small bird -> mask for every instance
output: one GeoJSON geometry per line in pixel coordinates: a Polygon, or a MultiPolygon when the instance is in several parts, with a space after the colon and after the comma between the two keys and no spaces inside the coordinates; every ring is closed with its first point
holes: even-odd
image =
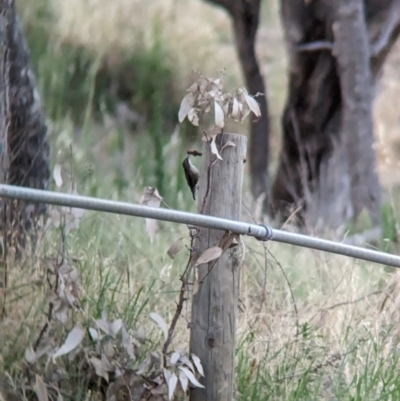
{"type": "Polygon", "coordinates": [[[186,157],[182,164],[184,170],[187,183],[192,193],[194,201],[195,199],[196,201],[196,188],[198,181],[199,177],[199,173],[198,170],[191,162],[188,155],[188,157],[186,157]]]}

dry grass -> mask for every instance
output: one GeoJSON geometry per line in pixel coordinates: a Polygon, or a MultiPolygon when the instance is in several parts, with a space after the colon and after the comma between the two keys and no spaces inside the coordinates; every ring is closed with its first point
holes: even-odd
{"type": "MultiPolygon", "coordinates": [[[[237,385],[241,400],[272,399],[276,400],[393,399],[400,393],[384,393],[384,380],[390,382],[393,389],[397,388],[391,374],[393,367],[398,368],[396,356],[399,342],[400,274],[371,264],[278,244],[268,244],[268,252],[261,243],[248,239],[245,243],[245,258],[241,271],[240,312],[238,324],[237,385]],[[363,379],[373,384],[372,388],[362,389],[363,379]],[[298,383],[306,381],[306,389],[298,390],[298,383]],[[251,389],[258,389],[259,396],[252,396],[251,389]]],[[[67,258],[78,267],[81,310],[70,311],[66,329],[54,321],[47,340],[57,347],[73,325],[80,321],[89,327],[105,308],[115,317],[121,317],[132,331],[143,325],[154,349],[161,335],[147,316],[155,310],[168,321],[172,319],[179,282],[178,278],[188,255],[186,249],[171,262],[165,253],[173,241],[187,233],[185,228],[163,223],[153,245],[146,236],[143,222],[138,219],[89,213],[82,219],[79,231],[68,234],[66,245],[67,258]]],[[[112,62],[129,50],[152,47],[157,27],[161,30],[184,89],[187,78],[195,68],[208,74],[225,67],[233,82],[241,80],[228,18],[223,12],[197,0],[113,0],[51,0],[52,11],[57,20],[52,40],[83,45],[105,56],[112,62]]],[[[22,384],[25,348],[36,339],[43,324],[48,300],[43,257],[52,257],[57,253],[59,232],[53,228],[45,237],[40,255],[30,267],[30,276],[20,273],[28,270],[13,269],[10,278],[8,313],[0,331],[0,371],[6,366],[17,388],[22,384]]],[[[53,123],[53,149],[68,148],[69,143],[74,143],[74,159],[79,193],[90,194],[95,190],[98,197],[117,198],[117,191],[114,184],[115,165],[125,168],[124,174],[129,184],[123,193],[124,200],[138,201],[144,182],[139,181],[133,153],[140,143],[130,139],[125,149],[109,157],[110,144],[117,132],[92,124],[86,137],[76,139],[69,120],[53,123]]],[[[400,175],[392,172],[400,167],[398,100],[400,96],[399,58],[395,51],[387,64],[375,103],[375,118],[380,176],[387,189],[400,185],[400,175]]],[[[280,144],[279,117],[285,100],[286,86],[284,50],[276,0],[264,12],[258,38],[257,51],[266,77],[273,125],[272,153],[276,161],[280,144]]],[[[188,305],[178,327],[174,346],[187,344],[188,305]]],[[[168,151],[171,156],[177,153],[178,144],[169,144],[168,151]]],[[[181,210],[187,207],[180,194],[178,199],[181,210]]],[[[24,18],[29,18],[29,6],[24,10],[24,18]]]]}
{"type": "Polygon", "coordinates": [[[196,0],[166,0],[160,1],[120,0],[110,1],[102,0],[92,1],[80,0],[62,1],[52,0],[54,13],[57,19],[56,32],[61,41],[65,41],[84,46],[102,54],[106,54],[110,60],[121,57],[124,53],[130,53],[136,49],[150,49],[160,34],[166,46],[174,67],[184,83],[193,70],[198,70],[205,74],[212,74],[224,67],[228,69],[230,75],[239,76],[239,70],[233,45],[229,18],[224,12],[213,7],[204,2],[196,0]]]}

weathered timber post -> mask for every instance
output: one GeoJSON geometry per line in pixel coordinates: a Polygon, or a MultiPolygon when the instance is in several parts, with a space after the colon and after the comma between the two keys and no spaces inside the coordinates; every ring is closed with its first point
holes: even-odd
{"type": "MultiPolygon", "coordinates": [[[[196,267],[198,281],[193,294],[190,343],[190,351],[199,357],[203,365],[205,377],[201,381],[205,388],[191,388],[190,401],[229,401],[233,400],[234,384],[234,358],[236,319],[236,312],[238,296],[238,260],[236,248],[224,252],[218,260],[196,267]]],[[[198,208],[200,213],[218,217],[239,220],[241,211],[242,188],[247,139],[244,135],[222,134],[216,138],[217,148],[221,149],[229,141],[236,146],[226,146],[221,152],[222,160],[218,160],[214,163],[215,155],[211,153],[209,142],[204,144],[199,183],[198,208]]],[[[198,228],[198,248],[199,256],[205,250],[211,247],[217,246],[224,232],[219,230],[198,228]]]]}

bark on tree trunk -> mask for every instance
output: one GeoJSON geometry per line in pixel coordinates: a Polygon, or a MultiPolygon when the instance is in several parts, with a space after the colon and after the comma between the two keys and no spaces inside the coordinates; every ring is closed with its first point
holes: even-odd
{"type": "Polygon", "coordinates": [[[257,97],[261,111],[261,117],[256,121],[251,121],[250,135],[249,158],[251,185],[252,195],[257,199],[262,195],[266,197],[268,193],[269,185],[268,174],[269,152],[269,125],[268,106],[266,88],[257,60],[255,48],[256,36],[258,28],[261,0],[206,0],[209,2],[225,8],[231,17],[235,37],[236,47],[248,91],[253,95],[261,92],[264,96],[257,97]]]}
{"type": "Polygon", "coordinates": [[[371,109],[374,87],[386,57],[400,31],[400,0],[368,0],[364,1],[328,0],[306,2],[302,0],[282,0],[281,11],[289,54],[289,94],[282,121],[284,134],[280,163],[272,191],[272,214],[279,212],[284,219],[297,210],[298,223],[315,228],[329,228],[336,229],[351,218],[356,219],[365,207],[368,211],[374,223],[378,221],[380,201],[380,189],[376,171],[375,155],[372,149],[373,133],[371,109]]]}
{"type": "MultiPolygon", "coordinates": [[[[47,140],[47,131],[38,93],[34,74],[29,64],[28,52],[21,28],[16,13],[14,0],[0,0],[0,37],[1,41],[0,64],[0,92],[1,103],[0,112],[1,130],[0,134],[1,150],[1,181],[9,184],[41,189],[47,189],[50,174],[49,169],[49,146],[47,140]]],[[[21,247],[27,229],[31,230],[40,216],[46,209],[45,204],[36,204],[20,201],[1,201],[2,208],[1,222],[9,237],[18,238],[18,243],[21,247]]],[[[31,234],[35,235],[32,229],[31,234]]]]}

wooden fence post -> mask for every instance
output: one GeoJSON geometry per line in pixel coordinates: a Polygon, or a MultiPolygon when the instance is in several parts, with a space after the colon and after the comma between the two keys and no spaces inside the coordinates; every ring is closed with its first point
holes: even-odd
{"type": "MultiPolygon", "coordinates": [[[[190,401],[232,401],[234,389],[234,372],[235,368],[234,359],[237,302],[238,298],[238,264],[237,252],[235,248],[222,254],[217,262],[213,261],[195,268],[198,280],[194,288],[192,308],[190,343],[190,351],[199,357],[203,365],[205,376],[201,381],[205,388],[191,388],[190,401]]],[[[239,220],[241,212],[242,188],[247,139],[244,135],[228,134],[224,133],[215,138],[219,151],[229,141],[236,146],[226,146],[220,153],[223,160],[218,160],[211,166],[212,161],[216,157],[211,152],[209,143],[204,144],[199,183],[198,210],[203,214],[230,219],[239,220]]],[[[199,228],[197,241],[199,256],[204,250],[217,245],[224,232],[213,229],[199,228]]]]}

